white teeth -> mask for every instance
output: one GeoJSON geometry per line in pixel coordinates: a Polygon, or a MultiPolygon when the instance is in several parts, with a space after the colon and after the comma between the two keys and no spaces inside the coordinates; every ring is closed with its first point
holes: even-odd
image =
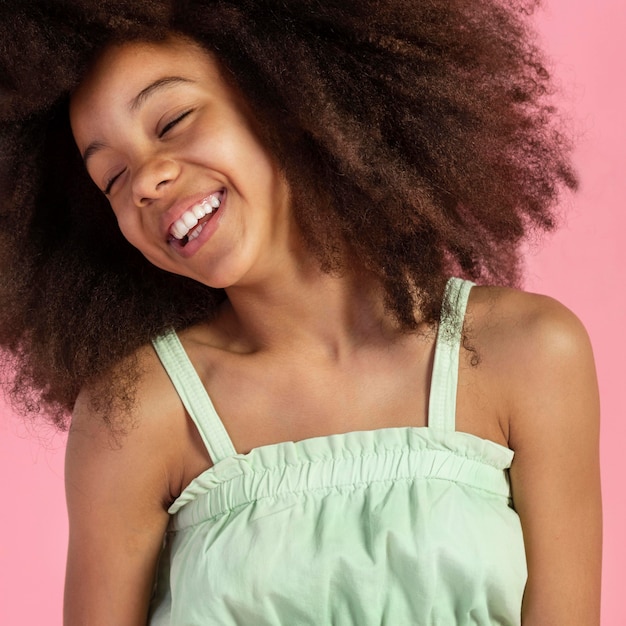
{"type": "Polygon", "coordinates": [[[191,229],[198,224],[198,218],[194,215],[192,211],[187,211],[181,218],[187,228],[191,229]]]}
{"type": "MultiPolygon", "coordinates": [[[[199,220],[210,214],[221,205],[221,198],[215,194],[192,207],[181,216],[170,228],[170,234],[176,239],[181,240],[188,235],[191,230],[198,225],[199,220]]],[[[202,224],[189,235],[189,240],[195,239],[200,233],[202,229],[202,224]]]]}
{"type": "Polygon", "coordinates": [[[187,233],[189,229],[188,230],[183,221],[179,220],[175,222],[170,231],[173,237],[177,239],[183,239],[187,233]]]}
{"type": "Polygon", "coordinates": [[[203,225],[201,225],[191,233],[188,238],[188,241],[192,241],[193,239],[197,238],[203,229],[203,225]]]}

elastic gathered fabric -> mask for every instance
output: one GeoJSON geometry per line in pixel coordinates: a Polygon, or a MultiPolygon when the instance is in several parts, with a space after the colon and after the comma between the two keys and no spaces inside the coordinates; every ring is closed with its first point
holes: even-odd
{"type": "Polygon", "coordinates": [[[527,575],[521,524],[513,506],[508,475],[514,452],[493,442],[455,431],[456,391],[461,325],[471,283],[451,278],[446,291],[452,310],[461,314],[442,321],[437,340],[431,387],[428,426],[360,431],[262,447],[237,455],[219,418],[173,331],[155,341],[155,347],[211,453],[215,465],[192,481],[170,509],[172,517],[161,559],[150,624],[154,626],[257,625],[373,625],[390,624],[446,625],[520,625],[521,602],[527,575]]]}

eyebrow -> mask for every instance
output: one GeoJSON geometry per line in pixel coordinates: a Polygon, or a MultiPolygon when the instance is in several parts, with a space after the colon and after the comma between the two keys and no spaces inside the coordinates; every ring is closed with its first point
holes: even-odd
{"type": "MultiPolygon", "coordinates": [[[[165,89],[178,84],[187,84],[196,82],[190,79],[178,76],[168,76],[157,79],[143,89],[129,102],[128,106],[131,111],[135,111],[143,105],[152,95],[160,90],[165,89]]],[[[93,155],[107,146],[104,142],[98,141],[94,141],[88,145],[82,156],[85,167],[88,161],[93,155]]]]}
{"type": "Polygon", "coordinates": [[[88,146],[82,156],[83,162],[86,166],[89,159],[96,153],[107,146],[105,143],[100,141],[94,141],[88,146]]]}
{"type": "Polygon", "coordinates": [[[168,76],[155,80],[137,94],[129,103],[129,110],[134,111],[142,106],[148,98],[161,89],[168,88],[174,85],[184,83],[182,84],[194,83],[192,80],[178,76],[168,76]]]}

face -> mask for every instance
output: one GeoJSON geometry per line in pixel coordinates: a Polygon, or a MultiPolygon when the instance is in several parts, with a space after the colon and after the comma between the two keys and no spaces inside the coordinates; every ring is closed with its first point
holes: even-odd
{"type": "Polygon", "coordinates": [[[179,37],[156,43],[131,43],[108,48],[99,58],[72,98],[70,114],[74,136],[91,178],[108,198],[124,236],[156,266],[217,288],[256,282],[283,262],[280,254],[287,253],[292,227],[287,184],[257,134],[255,120],[241,96],[225,81],[214,58],[195,44],[179,37]]]}

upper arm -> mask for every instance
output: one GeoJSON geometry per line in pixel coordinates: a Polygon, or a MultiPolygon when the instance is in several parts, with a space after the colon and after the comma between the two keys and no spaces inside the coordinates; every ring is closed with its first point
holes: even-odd
{"type": "Polygon", "coordinates": [[[167,505],[170,495],[171,473],[166,416],[162,406],[158,407],[142,391],[137,397],[136,414],[127,433],[114,437],[110,429],[91,411],[89,393],[81,393],[75,409],[66,451],[66,493],[70,526],[64,615],[65,626],[106,626],[145,625],[156,566],[168,520],[167,505]]]}
{"type": "Polygon", "coordinates": [[[513,373],[510,394],[510,444],[516,454],[510,471],[514,503],[522,522],[529,574],[523,605],[524,625],[599,624],[601,544],[601,513],[599,459],[599,403],[594,362],[587,334],[578,319],[564,307],[546,298],[538,298],[534,309],[518,328],[524,339],[514,343],[517,354],[511,368],[513,373]]]}

